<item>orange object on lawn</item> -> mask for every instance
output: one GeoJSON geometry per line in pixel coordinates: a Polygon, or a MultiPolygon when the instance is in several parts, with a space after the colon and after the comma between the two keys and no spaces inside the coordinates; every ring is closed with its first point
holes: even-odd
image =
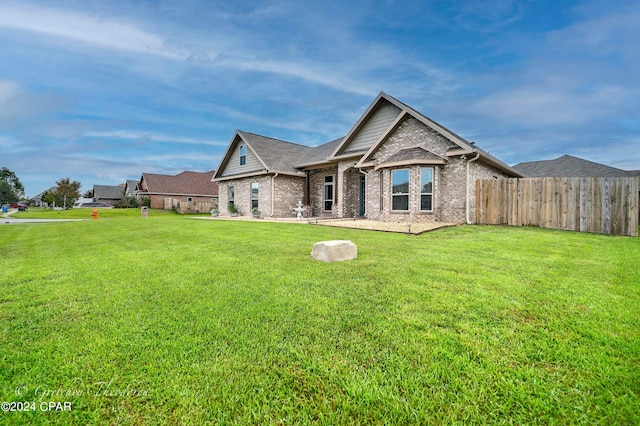
{"type": "Polygon", "coordinates": [[[99,219],[98,218],[98,210],[94,208],[91,214],[92,218],[95,220],[99,219]]]}

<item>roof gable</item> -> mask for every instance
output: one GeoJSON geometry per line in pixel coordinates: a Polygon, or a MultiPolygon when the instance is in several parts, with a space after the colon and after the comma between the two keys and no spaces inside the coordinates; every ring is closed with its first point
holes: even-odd
{"type": "Polygon", "coordinates": [[[345,137],[340,145],[334,152],[332,156],[336,157],[344,155],[363,153],[367,151],[396,119],[401,114],[402,110],[387,100],[381,93],[369,107],[350,131],[345,137]]]}
{"type": "Polygon", "coordinates": [[[223,156],[218,170],[213,178],[217,180],[227,178],[265,173],[277,173],[299,175],[303,173],[293,165],[302,160],[312,149],[311,147],[238,130],[235,135],[229,147],[223,156]],[[238,160],[237,162],[240,144],[247,146],[247,164],[241,166],[238,160]]]}
{"type": "MultiPolygon", "coordinates": [[[[333,157],[338,157],[353,151],[351,143],[359,141],[361,132],[365,131],[370,127],[376,127],[376,132],[370,131],[366,132],[369,137],[374,134],[378,137],[370,143],[364,152],[366,157],[376,149],[397,127],[403,121],[411,117],[416,119],[446,137],[461,148],[464,153],[469,153],[473,152],[473,145],[451,131],[389,95],[381,91],[380,93],[368,108],[344,139],[342,144],[333,152],[333,157]],[[386,121],[381,118],[381,111],[387,109],[386,121]],[[396,112],[393,116],[392,120],[389,119],[391,110],[396,112]],[[387,125],[382,128],[378,126],[384,123],[387,125]]],[[[355,147],[362,148],[366,144],[358,143],[355,147]]],[[[361,161],[366,161],[365,157],[361,161]]]]}
{"type": "Polygon", "coordinates": [[[228,150],[224,158],[224,164],[221,164],[216,175],[225,176],[241,174],[246,173],[263,171],[267,169],[267,166],[253,148],[253,144],[249,143],[252,139],[252,135],[241,131],[237,131],[228,150]],[[240,160],[241,154],[244,154],[244,164],[240,160]],[[244,151],[241,147],[245,147],[244,151]]]}
{"type": "MultiPolygon", "coordinates": [[[[519,172],[513,169],[505,163],[494,157],[487,152],[482,150],[473,143],[466,140],[450,130],[419,112],[383,92],[382,91],[374,103],[379,102],[383,99],[393,104],[401,110],[400,114],[396,118],[380,136],[375,142],[359,160],[356,167],[362,167],[367,162],[372,159],[373,154],[377,151],[398,128],[404,122],[412,118],[416,120],[444,137],[455,146],[448,149],[446,156],[458,156],[470,154],[476,154],[486,163],[504,171],[513,176],[522,176],[519,172]]],[[[367,112],[360,120],[366,120],[367,112]]]]}

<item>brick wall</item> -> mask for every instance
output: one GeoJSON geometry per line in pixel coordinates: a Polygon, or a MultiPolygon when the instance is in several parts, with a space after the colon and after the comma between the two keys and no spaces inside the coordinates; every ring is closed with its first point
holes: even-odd
{"type": "Polygon", "coordinates": [[[336,201],[335,194],[336,196],[337,167],[330,167],[332,168],[315,169],[309,171],[309,202],[312,211],[311,214],[315,217],[332,217],[333,210],[327,211],[324,210],[324,182],[325,176],[331,175],[334,179],[334,204],[336,201]]]}
{"type": "Polygon", "coordinates": [[[304,194],[306,178],[292,176],[280,175],[275,178],[274,199],[274,208],[273,217],[293,217],[292,213],[292,209],[296,207],[298,203],[298,201],[305,202],[304,194]]]}
{"type": "Polygon", "coordinates": [[[276,217],[287,217],[291,216],[291,209],[297,205],[298,200],[304,201],[304,188],[305,178],[292,176],[280,175],[276,177],[270,175],[266,176],[250,177],[219,182],[219,210],[221,215],[229,215],[228,207],[229,203],[228,193],[230,184],[234,186],[234,203],[239,210],[241,215],[252,215],[251,200],[251,185],[254,181],[258,183],[258,209],[263,217],[271,216],[276,217]],[[274,190],[275,196],[273,203],[273,213],[272,210],[272,182],[275,186],[274,190]]]}
{"type": "MultiPolygon", "coordinates": [[[[464,223],[466,219],[466,161],[458,157],[446,157],[446,151],[450,148],[458,146],[446,138],[415,119],[410,119],[402,123],[399,127],[378,150],[374,155],[380,164],[402,149],[418,146],[448,159],[447,163],[443,165],[422,166],[418,165],[399,167],[410,170],[409,201],[409,210],[400,212],[391,210],[391,169],[369,170],[366,176],[366,217],[373,220],[411,222],[425,222],[436,221],[456,223],[464,223]],[[420,171],[421,167],[432,167],[434,183],[433,204],[433,211],[420,211],[420,171]]],[[[479,161],[470,164],[470,217],[475,218],[475,180],[480,178],[505,177],[504,173],[479,161]]],[[[342,180],[348,183],[350,178],[346,177],[342,180]]]]}

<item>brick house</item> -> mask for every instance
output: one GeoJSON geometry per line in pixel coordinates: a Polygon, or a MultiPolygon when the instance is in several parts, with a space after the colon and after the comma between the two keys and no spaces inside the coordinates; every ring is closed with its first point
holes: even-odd
{"type": "Polygon", "coordinates": [[[343,218],[364,217],[373,220],[403,222],[424,222],[431,221],[462,223],[475,217],[475,179],[521,177],[520,173],[476,146],[382,91],[363,114],[346,136],[316,147],[310,147],[237,130],[213,178],[219,185],[220,214],[229,214],[228,206],[233,203],[244,215],[257,208],[263,216],[290,217],[298,201],[308,206],[309,216],[343,218]]]}
{"type": "Polygon", "coordinates": [[[114,206],[114,205],[122,200],[124,195],[124,186],[118,185],[119,186],[101,185],[93,185],[93,201],[103,203],[110,206],[114,206]]]}
{"type": "Polygon", "coordinates": [[[150,208],[171,210],[179,205],[184,206],[191,205],[199,211],[207,212],[218,204],[218,183],[211,181],[215,171],[205,172],[185,171],[174,176],[159,174],[143,173],[137,185],[136,196],[140,198],[148,197],[150,201],[150,208]]]}

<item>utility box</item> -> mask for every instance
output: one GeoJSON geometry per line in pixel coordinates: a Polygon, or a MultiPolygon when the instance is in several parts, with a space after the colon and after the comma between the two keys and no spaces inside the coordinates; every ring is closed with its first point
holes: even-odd
{"type": "Polygon", "coordinates": [[[146,218],[148,215],[148,208],[145,206],[144,205],[141,209],[141,217],[146,218]]]}

